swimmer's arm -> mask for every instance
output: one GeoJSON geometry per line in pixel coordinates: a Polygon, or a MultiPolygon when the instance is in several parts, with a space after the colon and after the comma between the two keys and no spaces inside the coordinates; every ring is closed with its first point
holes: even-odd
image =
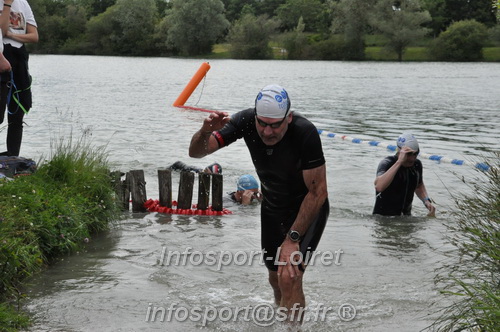
{"type": "Polygon", "coordinates": [[[193,136],[190,144],[189,151],[189,156],[196,158],[201,158],[212,153],[216,151],[220,148],[216,138],[211,134],[215,131],[222,129],[224,125],[228,123],[230,119],[228,113],[224,112],[215,111],[208,116],[208,117],[204,119],[201,129],[196,132],[193,136]]]}
{"type": "Polygon", "coordinates": [[[195,133],[192,138],[189,148],[189,156],[195,158],[201,158],[214,152],[218,150],[219,148],[218,142],[212,134],[212,132],[205,132],[201,129],[195,133]]]}
{"type": "Polygon", "coordinates": [[[422,201],[425,206],[429,211],[428,217],[429,216],[435,216],[435,208],[429,198],[427,192],[424,182],[421,183],[421,184],[416,187],[415,192],[418,198],[422,201]],[[423,200],[426,199],[425,201],[423,200]]]}
{"type": "Polygon", "coordinates": [[[315,216],[317,215],[328,196],[326,174],[326,165],[324,165],[311,169],[303,171],[303,176],[308,192],[302,203],[298,214],[291,228],[293,230],[297,230],[302,236],[306,233],[315,216]]]}
{"type": "Polygon", "coordinates": [[[399,169],[403,164],[406,160],[408,156],[408,153],[415,152],[408,147],[404,147],[399,151],[397,160],[383,175],[377,176],[374,182],[376,192],[381,192],[385,190],[392,182],[399,169]]]}
{"type": "Polygon", "coordinates": [[[401,166],[401,161],[398,159],[385,173],[381,175],[376,177],[375,182],[374,180],[375,189],[377,192],[381,192],[385,190],[392,182],[399,169],[401,166]]]}
{"type": "MultiPolygon", "coordinates": [[[[298,214],[291,228],[303,236],[309,228],[314,218],[319,212],[321,208],[328,196],[326,177],[326,165],[321,166],[313,169],[303,171],[303,177],[306,185],[309,190],[302,203],[298,214]]],[[[300,250],[298,242],[293,242],[287,235],[281,246],[279,262],[286,262],[286,265],[280,265],[278,268],[278,274],[287,273],[293,278],[297,275],[301,275],[302,272],[299,271],[298,265],[289,263],[293,252],[300,250]]]]}

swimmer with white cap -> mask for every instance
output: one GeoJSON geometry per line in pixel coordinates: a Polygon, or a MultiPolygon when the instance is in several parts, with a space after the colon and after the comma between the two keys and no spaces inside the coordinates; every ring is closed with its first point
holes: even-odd
{"type": "Polygon", "coordinates": [[[377,171],[377,176],[375,180],[376,200],[373,214],[386,215],[411,215],[412,204],[414,193],[420,198],[425,206],[429,210],[428,216],[435,216],[435,208],[432,204],[432,200],[428,196],[426,188],[423,179],[423,167],[421,161],[417,159],[420,150],[418,142],[414,135],[410,133],[403,133],[398,137],[397,144],[397,151],[395,155],[387,157],[379,163],[377,171]]]}
{"type": "Polygon", "coordinates": [[[293,309],[302,310],[305,306],[305,296],[303,290],[303,276],[307,268],[307,262],[297,261],[297,252],[301,253],[300,257],[313,257],[328,219],[330,206],[328,198],[326,175],[326,163],[318,130],[312,122],[298,112],[291,110],[290,96],[284,88],[273,83],[261,89],[254,101],[253,107],[237,112],[230,117],[226,112],[213,112],[204,121],[202,127],[193,135],[189,149],[189,157],[201,158],[242,139],[248,148],[254,166],[260,181],[260,188],[263,194],[261,208],[261,243],[264,262],[268,270],[268,280],[273,290],[275,303],[281,307],[286,308],[289,315],[287,322],[295,324],[301,321],[303,315],[292,315],[293,309]]]}

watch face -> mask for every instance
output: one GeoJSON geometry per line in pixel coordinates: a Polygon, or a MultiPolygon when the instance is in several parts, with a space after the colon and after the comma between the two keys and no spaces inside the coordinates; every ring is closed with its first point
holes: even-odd
{"type": "Polygon", "coordinates": [[[291,240],[296,241],[298,241],[300,237],[300,234],[296,231],[290,231],[289,235],[291,239],[291,240]]]}

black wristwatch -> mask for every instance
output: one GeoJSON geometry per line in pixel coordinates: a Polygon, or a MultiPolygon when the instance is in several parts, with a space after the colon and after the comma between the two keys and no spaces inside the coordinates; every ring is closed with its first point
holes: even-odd
{"type": "Polygon", "coordinates": [[[288,237],[294,242],[298,242],[300,239],[301,238],[300,233],[294,230],[290,230],[288,233],[288,237]]]}

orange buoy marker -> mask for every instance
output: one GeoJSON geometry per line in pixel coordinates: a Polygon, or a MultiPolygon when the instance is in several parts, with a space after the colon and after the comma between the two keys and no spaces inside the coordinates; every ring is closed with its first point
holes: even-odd
{"type": "Polygon", "coordinates": [[[204,62],[186,86],[182,92],[178,97],[174,103],[173,106],[183,106],[184,104],[188,99],[209,70],[210,66],[208,62],[204,62]]]}

